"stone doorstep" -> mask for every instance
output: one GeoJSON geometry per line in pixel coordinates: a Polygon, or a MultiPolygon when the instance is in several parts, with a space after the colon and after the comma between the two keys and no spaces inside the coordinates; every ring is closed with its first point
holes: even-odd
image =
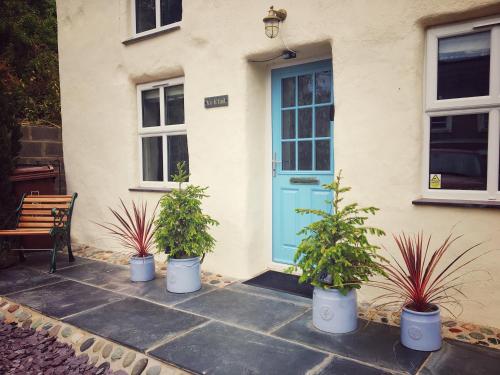
{"type": "MultiPolygon", "coordinates": [[[[470,323],[456,320],[447,317],[443,317],[442,333],[443,337],[456,340],[471,344],[480,345],[500,350],[500,329],[470,323]]],[[[75,244],[74,249],[75,255],[86,258],[103,261],[115,264],[128,264],[129,255],[107,250],[102,250],[85,245],[75,244]]],[[[368,303],[361,303],[359,306],[359,317],[365,319],[381,323],[395,326],[399,326],[400,322],[400,316],[399,312],[388,309],[383,310],[371,308],[368,303]]],[[[202,271],[202,282],[222,288],[238,280],[226,277],[219,274],[215,274],[206,271],[202,271]]],[[[164,275],[165,273],[165,266],[163,262],[156,261],[156,268],[158,273],[164,275]]]]}
{"type": "Polygon", "coordinates": [[[93,334],[61,321],[43,315],[34,310],[14,302],[4,297],[0,297],[0,319],[8,323],[14,323],[25,328],[30,327],[38,331],[47,330],[51,336],[56,336],[58,341],[68,344],[74,349],[76,357],[83,353],[88,355],[90,363],[97,367],[107,362],[113,371],[123,370],[126,374],[137,375],[184,375],[189,373],[166,363],[160,361],[142,353],[117,344],[107,339],[93,334]]]}

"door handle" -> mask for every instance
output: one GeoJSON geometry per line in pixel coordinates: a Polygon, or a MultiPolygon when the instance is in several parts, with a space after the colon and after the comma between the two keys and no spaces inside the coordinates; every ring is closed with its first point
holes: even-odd
{"type": "Polygon", "coordinates": [[[276,152],[274,152],[272,162],[272,174],[274,178],[276,176],[277,164],[282,162],[279,160],[277,160],[277,156],[276,152]]]}

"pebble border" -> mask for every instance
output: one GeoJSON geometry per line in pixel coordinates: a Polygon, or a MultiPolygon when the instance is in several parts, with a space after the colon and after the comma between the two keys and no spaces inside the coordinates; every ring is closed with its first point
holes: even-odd
{"type": "Polygon", "coordinates": [[[75,356],[85,353],[88,357],[87,363],[102,369],[111,369],[115,375],[185,375],[189,373],[143,354],[110,341],[55,319],[50,318],[24,306],[18,304],[5,297],[0,297],[0,320],[8,324],[15,324],[24,328],[31,328],[37,331],[47,330],[50,335],[56,337],[58,341],[69,345],[75,350],[75,356]]]}

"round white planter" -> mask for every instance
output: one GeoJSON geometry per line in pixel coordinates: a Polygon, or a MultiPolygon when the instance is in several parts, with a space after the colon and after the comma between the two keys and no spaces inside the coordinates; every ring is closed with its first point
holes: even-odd
{"type": "Polygon", "coordinates": [[[358,321],[357,312],[357,295],[354,289],[350,291],[345,296],[336,289],[323,289],[315,286],[313,296],[313,325],[320,330],[331,333],[346,333],[356,330],[358,321]]]}
{"type": "Polygon", "coordinates": [[[169,292],[176,293],[188,293],[196,291],[201,288],[200,259],[200,257],[184,259],[174,259],[169,257],[167,264],[167,268],[166,287],[169,292]]]}
{"type": "Polygon", "coordinates": [[[139,257],[133,256],[130,260],[130,275],[131,281],[136,282],[143,282],[153,280],[155,277],[155,266],[154,259],[153,255],[150,255],[146,257],[139,257]]]}
{"type": "Polygon", "coordinates": [[[401,332],[401,344],[411,349],[422,351],[435,351],[440,349],[442,343],[440,310],[436,305],[436,310],[429,312],[419,312],[411,310],[405,307],[401,314],[401,322],[400,326],[401,332]]]}

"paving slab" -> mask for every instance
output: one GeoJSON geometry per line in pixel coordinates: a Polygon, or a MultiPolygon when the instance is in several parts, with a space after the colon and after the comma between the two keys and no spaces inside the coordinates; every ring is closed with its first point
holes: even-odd
{"type": "Polygon", "coordinates": [[[424,367],[419,373],[424,375],[443,374],[480,375],[500,374],[500,351],[479,345],[473,345],[456,341],[449,340],[445,340],[442,347],[439,351],[432,353],[429,359],[426,363],[424,367]]]}
{"type": "Polygon", "coordinates": [[[304,374],[322,362],[327,356],[323,353],[265,335],[234,327],[218,322],[212,322],[179,338],[173,340],[153,350],[149,354],[163,360],[174,364],[187,370],[202,374],[232,375],[237,374],[304,374]]]}
{"type": "Polygon", "coordinates": [[[320,375],[389,375],[393,373],[380,369],[373,367],[361,364],[357,362],[342,358],[338,357],[334,357],[332,361],[317,374],[320,375]]]}
{"type": "Polygon", "coordinates": [[[217,287],[207,284],[202,284],[202,288],[198,291],[191,293],[171,293],[166,290],[165,277],[159,277],[154,280],[147,282],[129,282],[128,286],[120,290],[120,292],[134,297],[140,297],[148,300],[154,302],[168,306],[173,305],[215,289],[217,287]]]}
{"type": "Polygon", "coordinates": [[[46,315],[57,318],[61,318],[83,311],[108,303],[117,301],[123,299],[124,297],[114,292],[108,291],[69,280],[58,283],[44,286],[27,291],[20,292],[9,295],[8,297],[17,302],[28,306],[46,315]]]}
{"type": "Polygon", "coordinates": [[[87,283],[111,290],[120,290],[130,286],[130,274],[129,267],[127,266],[116,265],[99,261],[93,261],[78,266],[62,269],[56,273],[62,277],[71,279],[87,283]]]}
{"type": "Polygon", "coordinates": [[[0,294],[3,295],[39,286],[57,282],[63,280],[58,277],[53,275],[49,275],[42,272],[19,266],[0,270],[0,294]]]}
{"type": "Polygon", "coordinates": [[[291,302],[297,304],[309,307],[311,307],[312,301],[310,298],[308,298],[288,293],[280,291],[264,288],[251,285],[244,284],[240,282],[235,282],[224,288],[231,290],[263,296],[268,297],[279,299],[287,302],[291,302]]]}
{"type": "Polygon", "coordinates": [[[402,346],[399,341],[399,329],[400,328],[359,319],[359,326],[356,331],[345,334],[331,334],[320,331],[312,325],[312,313],[308,312],[272,333],[276,336],[299,342],[346,357],[351,358],[380,367],[400,371],[405,371],[413,374],[418,370],[430,353],[411,350],[402,346]]]}
{"type": "MultiPolygon", "coordinates": [[[[19,265],[26,267],[34,268],[41,271],[48,272],[50,267],[51,257],[51,252],[47,251],[47,252],[44,251],[40,252],[25,253],[26,261],[19,265]]],[[[56,262],[57,272],[65,268],[87,263],[96,262],[92,260],[85,258],[75,256],[74,262],[70,262],[68,254],[64,253],[58,252],[56,256],[56,262]]]]}
{"type": "Polygon", "coordinates": [[[245,328],[253,329],[264,332],[268,331],[290,319],[299,315],[308,309],[307,307],[301,306],[291,303],[263,297],[252,294],[236,292],[224,288],[213,291],[179,304],[175,307],[226,322],[239,325],[245,328]]]}
{"type": "Polygon", "coordinates": [[[176,336],[207,321],[207,319],[172,309],[135,298],[126,298],[126,299],[65,319],[66,322],[93,333],[138,350],[143,351],[165,339],[176,336]]]}

